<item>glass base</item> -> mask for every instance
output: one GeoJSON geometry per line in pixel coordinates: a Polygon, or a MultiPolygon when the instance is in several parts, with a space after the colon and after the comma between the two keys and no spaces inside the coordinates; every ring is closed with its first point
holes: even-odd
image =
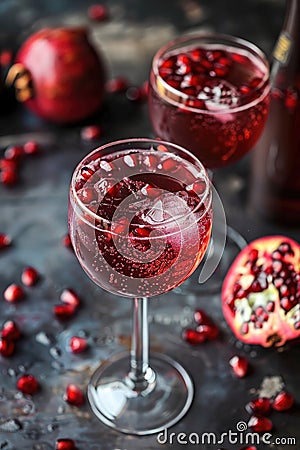
{"type": "Polygon", "coordinates": [[[128,376],[129,362],[129,354],[120,353],[101,365],[94,373],[88,387],[88,398],[92,409],[96,416],[105,424],[119,431],[130,434],[141,435],[156,433],[170,427],[180,420],[188,410],[192,402],[194,390],[191,378],[181,365],[167,356],[160,354],[153,354],[150,360],[152,379],[147,388],[143,390],[134,389],[128,376]]]}

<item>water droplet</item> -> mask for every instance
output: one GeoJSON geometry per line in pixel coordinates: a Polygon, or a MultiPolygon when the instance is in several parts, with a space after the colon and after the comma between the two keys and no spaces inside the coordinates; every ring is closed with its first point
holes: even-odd
{"type": "Polygon", "coordinates": [[[58,428],[58,424],[51,423],[47,425],[47,430],[48,432],[52,432],[56,430],[58,428]]]}
{"type": "Polygon", "coordinates": [[[63,414],[65,411],[65,407],[62,405],[60,405],[57,409],[57,413],[59,414],[63,414]]]}
{"type": "Polygon", "coordinates": [[[51,344],[52,340],[50,336],[46,333],[42,331],[38,333],[35,338],[37,342],[43,345],[47,346],[51,344]]]}
{"type": "Polygon", "coordinates": [[[16,376],[16,372],[15,369],[11,368],[10,367],[7,371],[7,374],[12,377],[15,377],[16,376]]]}
{"type": "Polygon", "coordinates": [[[16,432],[22,429],[22,424],[16,419],[8,419],[1,423],[0,424],[0,431],[5,432],[16,432]]]}
{"type": "Polygon", "coordinates": [[[51,347],[50,350],[50,355],[55,358],[59,358],[61,355],[61,350],[57,347],[51,347]]]}

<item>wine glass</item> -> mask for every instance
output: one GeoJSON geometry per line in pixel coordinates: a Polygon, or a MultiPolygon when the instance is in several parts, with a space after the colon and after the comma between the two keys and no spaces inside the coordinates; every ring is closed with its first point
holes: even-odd
{"type": "Polygon", "coordinates": [[[164,141],[149,139],[128,139],[107,144],[86,155],[75,170],[71,182],[69,202],[69,230],[76,255],[83,269],[94,282],[107,291],[133,300],[133,319],[131,349],[130,355],[122,353],[112,356],[96,370],[88,385],[88,396],[90,404],[96,416],[106,424],[122,432],[140,435],[158,432],[177,422],[187,412],[193,397],[193,383],[187,372],[178,362],[163,354],[153,354],[149,359],[149,343],[147,313],[148,298],[162,294],[182,284],[197,267],[206,251],[210,237],[212,220],[210,181],[205,169],[195,156],[179,146],[164,141]]]}
{"type": "MultiPolygon", "coordinates": [[[[153,130],[158,137],[184,146],[202,161],[205,167],[210,171],[232,164],[241,158],[254,147],[265,125],[269,106],[269,64],[263,52],[255,45],[241,38],[214,33],[210,34],[200,34],[182,36],[168,43],[157,52],[153,59],[149,87],[149,112],[153,130]]],[[[227,248],[228,254],[244,247],[247,241],[235,230],[228,226],[227,235],[234,244],[233,248],[227,248]]],[[[223,239],[219,249],[217,240],[213,239],[215,254],[212,250],[209,256],[223,260],[224,266],[228,265],[226,254],[223,250],[223,239]]],[[[225,266],[223,270],[219,268],[221,281],[225,266]]],[[[218,233],[222,236],[222,230],[218,233]]]]}

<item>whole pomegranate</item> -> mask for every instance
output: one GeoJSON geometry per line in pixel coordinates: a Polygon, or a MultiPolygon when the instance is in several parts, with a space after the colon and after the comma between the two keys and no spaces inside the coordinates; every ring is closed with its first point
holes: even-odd
{"type": "Polygon", "coordinates": [[[287,341],[300,336],[300,247],[298,243],[284,236],[269,236],[255,240],[242,250],[233,263],[224,281],[222,291],[222,303],[224,316],[237,338],[246,343],[257,344],[267,347],[272,345],[281,346],[287,341]]]}
{"type": "Polygon", "coordinates": [[[89,41],[86,28],[47,28],[34,33],[24,42],[16,56],[16,63],[11,68],[7,77],[7,84],[14,84],[18,100],[23,101],[33,112],[47,120],[59,123],[70,123],[84,119],[97,111],[101,105],[103,98],[105,78],[105,72],[102,60],[89,41]]]}

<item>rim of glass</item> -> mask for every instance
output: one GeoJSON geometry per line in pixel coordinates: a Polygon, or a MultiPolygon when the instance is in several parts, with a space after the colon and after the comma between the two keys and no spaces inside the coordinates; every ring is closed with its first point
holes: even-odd
{"type": "Polygon", "coordinates": [[[270,65],[264,52],[255,44],[245,39],[231,35],[219,33],[210,33],[204,32],[202,33],[196,33],[186,34],[170,41],[160,48],[153,57],[151,69],[154,74],[155,78],[153,87],[157,93],[163,100],[176,106],[181,105],[187,110],[203,114],[214,115],[239,112],[249,108],[255,105],[270,92],[270,84],[268,81],[270,78],[270,65]],[[190,41],[202,39],[212,39],[217,38],[221,41],[227,41],[232,44],[237,44],[242,47],[251,50],[252,55],[259,57],[267,69],[260,84],[253,89],[254,92],[264,87],[262,94],[250,102],[233,108],[223,108],[219,110],[211,110],[196,108],[188,105],[183,102],[173,100],[171,97],[160,95],[156,88],[159,81],[165,90],[170,92],[175,97],[179,100],[180,99],[188,100],[190,96],[171,86],[158,74],[159,62],[162,56],[168,51],[172,51],[178,45],[186,43],[190,41]]]}
{"type": "MultiPolygon", "coordinates": [[[[78,163],[73,172],[71,180],[71,191],[76,203],[85,214],[96,220],[101,220],[101,223],[111,224],[112,221],[102,217],[88,208],[80,199],[75,188],[76,181],[79,171],[86,163],[89,160],[97,153],[104,150],[121,145],[129,144],[127,150],[130,150],[129,145],[136,144],[131,150],[138,150],[138,143],[149,143],[149,148],[151,144],[170,146],[187,155],[191,159],[189,160],[196,168],[200,167],[205,179],[206,184],[206,188],[201,200],[194,209],[190,210],[189,213],[165,220],[162,223],[163,225],[168,224],[175,220],[186,218],[198,211],[210,195],[210,198],[205,209],[197,220],[198,221],[204,216],[211,206],[212,202],[211,187],[210,189],[211,182],[207,171],[199,159],[198,159],[190,152],[184,148],[176,144],[164,140],[147,138],[128,138],[107,143],[93,150],[89,153],[78,163]]],[[[157,238],[161,238],[161,236],[156,236],[152,237],[139,237],[139,240],[157,238]]],[[[126,150],[125,148],[105,155],[103,157],[126,150]]],[[[110,233],[117,236],[119,234],[109,229],[110,233]]],[[[166,154],[173,154],[169,151],[162,153],[166,154]]],[[[154,230],[160,226],[158,225],[153,227],[154,230]]],[[[175,234],[173,233],[166,233],[166,236],[170,234],[175,234]]],[[[109,231],[104,229],[103,231],[109,231]]],[[[95,227],[101,229],[103,228],[95,227]]],[[[184,159],[180,156],[181,159],[184,159]]]]}

